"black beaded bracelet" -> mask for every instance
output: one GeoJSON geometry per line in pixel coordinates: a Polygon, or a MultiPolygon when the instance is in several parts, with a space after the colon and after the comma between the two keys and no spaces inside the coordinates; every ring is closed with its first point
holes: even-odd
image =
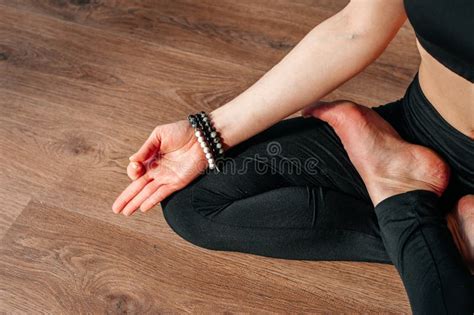
{"type": "Polygon", "coordinates": [[[217,157],[222,157],[224,152],[220,138],[211,121],[209,117],[206,113],[202,111],[202,112],[199,113],[200,119],[198,119],[201,125],[201,127],[205,132],[206,136],[210,142],[216,156],[217,157]]]}
{"type": "Polygon", "coordinates": [[[223,157],[224,150],[220,139],[219,135],[215,129],[209,117],[206,113],[202,111],[200,113],[188,116],[188,120],[195,131],[195,135],[202,148],[207,160],[209,169],[215,169],[219,171],[217,167],[217,161],[223,157]]]}

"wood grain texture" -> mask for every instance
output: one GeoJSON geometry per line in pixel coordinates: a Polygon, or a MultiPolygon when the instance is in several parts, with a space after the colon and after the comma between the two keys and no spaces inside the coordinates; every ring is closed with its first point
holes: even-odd
{"type": "Polygon", "coordinates": [[[11,187],[4,182],[0,182],[0,198],[2,201],[1,213],[0,218],[0,241],[4,235],[16,219],[21,213],[29,201],[30,201],[31,197],[25,194],[18,192],[15,188],[11,187]]]}
{"type": "MultiPolygon", "coordinates": [[[[112,201],[128,182],[125,173],[127,158],[142,142],[155,125],[181,119],[197,108],[210,111],[236,96],[285,55],[311,28],[344,7],[346,0],[245,0],[239,1],[221,0],[133,0],[0,0],[0,196],[3,200],[0,217],[0,312],[91,313],[226,313],[324,312],[406,313],[410,311],[404,290],[393,266],[344,262],[287,261],[234,253],[207,251],[185,242],[168,228],[158,206],[153,212],[128,219],[113,215],[110,209],[112,201]]],[[[400,98],[419,64],[412,28],[407,23],[381,57],[361,74],[327,97],[350,99],[370,106],[384,103],[400,98]]]]}
{"type": "Polygon", "coordinates": [[[234,312],[257,313],[286,312],[305,313],[321,311],[331,312],[406,311],[400,281],[387,282],[393,275],[393,267],[384,265],[323,262],[289,261],[232,253],[220,253],[204,250],[178,241],[174,242],[161,236],[155,237],[92,219],[41,203],[31,202],[7,233],[0,248],[0,268],[3,306],[4,310],[14,309],[29,313],[40,309],[48,313],[103,313],[107,312],[134,313],[182,312],[197,313],[234,312]],[[385,292],[392,290],[394,282],[398,291],[390,297],[399,300],[387,307],[385,292]]]}

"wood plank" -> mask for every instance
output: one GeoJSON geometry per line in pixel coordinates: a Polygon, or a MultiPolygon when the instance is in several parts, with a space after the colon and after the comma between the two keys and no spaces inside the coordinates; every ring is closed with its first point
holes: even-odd
{"type": "MultiPolygon", "coordinates": [[[[6,195],[17,195],[24,200],[30,197],[39,197],[47,189],[57,184],[60,180],[70,161],[59,154],[61,149],[54,144],[55,139],[48,130],[54,127],[54,117],[46,115],[47,103],[42,103],[36,111],[32,111],[38,103],[24,97],[12,95],[0,89],[0,106],[2,113],[0,117],[0,154],[0,184],[6,195]],[[35,115],[42,110],[42,115],[35,115]],[[46,126],[41,130],[40,125],[46,126]]],[[[15,206],[7,208],[14,212],[6,211],[5,216],[16,216],[15,206]]],[[[63,149],[70,154],[74,154],[75,146],[68,146],[63,149]]]]}
{"type": "Polygon", "coordinates": [[[325,262],[290,261],[233,253],[212,252],[184,243],[171,234],[154,237],[134,232],[63,210],[44,203],[31,202],[7,233],[0,244],[0,283],[2,288],[0,310],[4,312],[20,311],[30,313],[40,310],[51,313],[94,313],[117,312],[147,313],[170,312],[208,313],[241,312],[253,313],[286,312],[386,312],[409,312],[401,285],[394,272],[393,267],[385,265],[325,262]]]}
{"type": "MultiPolygon", "coordinates": [[[[215,93],[214,99],[219,99],[218,89],[227,91],[229,87],[242,89],[262,73],[239,65],[222,62],[218,63],[211,58],[202,57],[171,49],[163,48],[154,44],[119,36],[113,36],[107,32],[62,22],[46,17],[33,15],[6,7],[2,7],[3,16],[0,22],[1,48],[5,57],[1,64],[8,76],[14,72],[19,75],[28,70],[55,76],[66,81],[76,81],[84,89],[100,89],[99,93],[94,93],[88,101],[100,101],[100,96],[119,100],[125,98],[125,102],[117,103],[117,111],[122,107],[133,106],[138,102],[140,106],[161,104],[161,98],[168,96],[180,105],[186,107],[191,100],[180,101],[181,97],[193,91],[197,93],[210,93],[209,89],[215,93]],[[26,19],[30,20],[28,25],[16,22],[26,19]]],[[[41,84],[46,85],[47,79],[34,78],[33,83],[38,90],[43,90],[41,84]]],[[[2,85],[9,88],[17,82],[3,75],[2,85]]],[[[57,87],[49,85],[49,89],[60,95],[64,86],[57,87]]],[[[29,80],[26,75],[23,80],[29,80]]]]}
{"type": "MultiPolygon", "coordinates": [[[[73,2],[65,3],[46,1],[6,1],[1,2],[8,5],[51,16],[67,21],[122,33],[178,48],[184,51],[198,51],[205,55],[243,63],[255,67],[255,59],[265,63],[270,57],[275,62],[289,49],[307,32],[309,27],[323,16],[327,17],[330,13],[326,9],[328,2],[323,6],[303,6],[287,1],[261,3],[253,1],[151,1],[121,1],[73,2]],[[288,16],[288,9],[293,14],[288,16]]],[[[342,7],[343,1],[338,1],[337,6],[342,7]]]]}
{"type": "Polygon", "coordinates": [[[50,183],[56,185],[64,175],[63,171],[74,162],[78,170],[84,167],[101,168],[122,173],[128,157],[142,142],[155,125],[185,117],[187,113],[193,110],[189,104],[196,104],[203,109],[233,97],[239,87],[246,85],[251,72],[240,66],[222,64],[218,67],[205,58],[189,58],[188,54],[132,41],[131,47],[124,44],[125,50],[114,49],[121,46],[120,41],[108,39],[107,34],[95,32],[92,39],[100,44],[93,49],[81,49],[81,44],[90,40],[90,32],[77,25],[68,26],[48,18],[30,18],[30,27],[15,23],[28,17],[24,14],[7,8],[1,13],[7,13],[4,19],[0,19],[0,48],[4,51],[5,58],[0,64],[0,70],[4,75],[0,76],[0,105],[2,109],[0,143],[11,150],[1,150],[0,161],[4,167],[5,183],[39,198],[46,189],[51,189],[50,183]],[[239,74],[237,80],[228,74],[228,68],[239,74]],[[111,51],[105,58],[102,51],[111,51]],[[41,36],[35,33],[41,28],[41,36]]]}
{"type": "MultiPolygon", "coordinates": [[[[275,64],[313,27],[343,7],[347,1],[300,1],[294,3],[290,1],[280,1],[274,2],[262,1],[177,1],[172,4],[168,1],[142,1],[136,2],[106,1],[71,3],[26,0],[20,1],[1,0],[0,3],[32,12],[49,16],[69,22],[88,26],[98,30],[105,30],[159,45],[163,45],[218,60],[239,64],[263,72],[275,64]],[[282,36],[289,39],[281,40],[282,36]]],[[[404,90],[416,71],[419,59],[414,40],[414,33],[407,22],[379,60],[367,68],[362,75],[343,86],[339,91],[346,91],[351,99],[362,104],[373,105],[389,102],[402,96],[404,90]]],[[[333,97],[342,98],[339,93],[333,97]]]]}
{"type": "Polygon", "coordinates": [[[2,200],[2,205],[0,211],[1,212],[0,219],[0,241],[13,223],[23,210],[30,200],[29,196],[16,191],[16,187],[8,185],[0,177],[0,200],[2,200]]]}

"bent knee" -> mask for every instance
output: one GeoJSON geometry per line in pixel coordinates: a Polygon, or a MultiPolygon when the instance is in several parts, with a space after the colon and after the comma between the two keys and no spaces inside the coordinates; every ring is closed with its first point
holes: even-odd
{"type": "Polygon", "coordinates": [[[163,213],[166,221],[173,231],[185,240],[197,246],[214,250],[222,249],[216,237],[215,224],[195,209],[192,204],[192,196],[191,189],[187,189],[174,194],[165,200],[162,204],[163,213]]]}

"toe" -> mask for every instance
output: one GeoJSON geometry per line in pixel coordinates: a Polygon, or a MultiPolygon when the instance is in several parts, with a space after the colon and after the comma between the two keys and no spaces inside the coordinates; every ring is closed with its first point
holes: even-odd
{"type": "Polygon", "coordinates": [[[460,217],[466,218],[467,217],[473,217],[474,219],[474,194],[470,194],[472,195],[467,195],[458,200],[457,207],[457,211],[460,217]]]}
{"type": "Polygon", "coordinates": [[[328,103],[322,103],[318,106],[311,108],[313,116],[329,123],[335,129],[344,124],[344,121],[350,120],[355,121],[356,116],[360,116],[366,108],[362,106],[349,101],[343,100],[345,101],[336,101],[328,103]]]}

